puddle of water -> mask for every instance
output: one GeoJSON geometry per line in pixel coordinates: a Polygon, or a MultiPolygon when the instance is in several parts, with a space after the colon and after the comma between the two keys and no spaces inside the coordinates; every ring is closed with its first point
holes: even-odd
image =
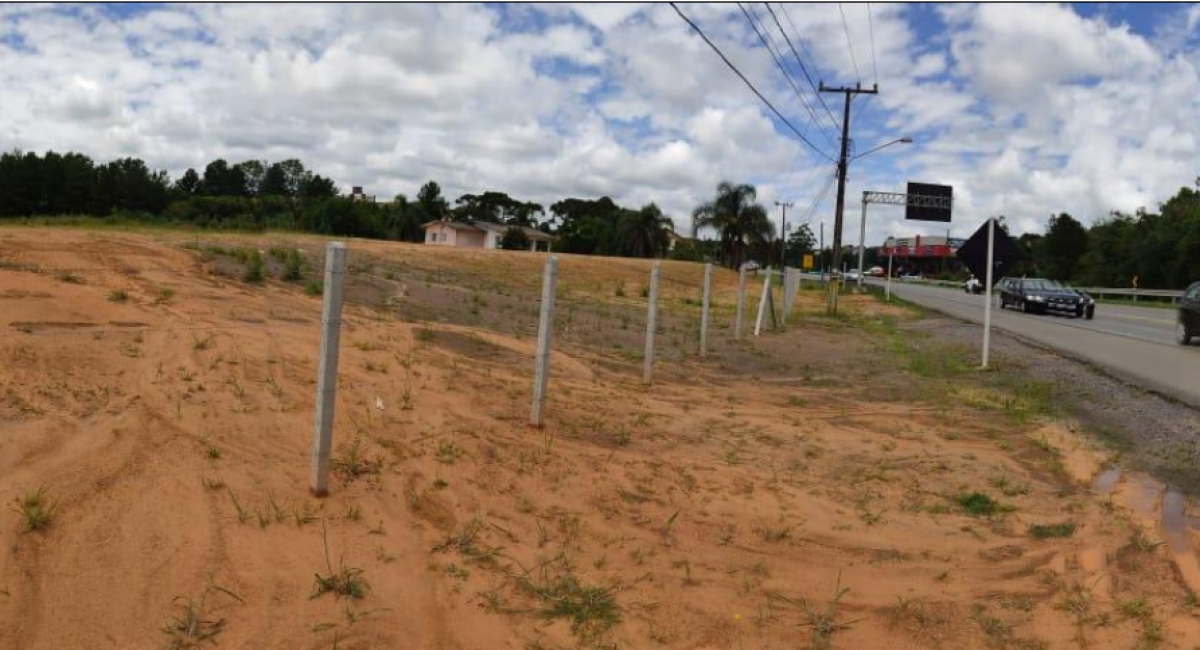
{"type": "Polygon", "coordinates": [[[1118,481],[1114,487],[1113,494],[1117,501],[1129,508],[1137,515],[1148,521],[1156,522],[1160,519],[1161,511],[1160,498],[1164,489],[1164,485],[1147,475],[1135,474],[1123,474],[1123,480],[1118,481]]]}
{"type": "Polygon", "coordinates": [[[1182,494],[1174,489],[1169,489],[1163,500],[1162,521],[1168,548],[1188,589],[1194,593],[1200,593],[1200,563],[1192,547],[1186,513],[1186,502],[1182,494]]]}
{"type": "Polygon", "coordinates": [[[1093,480],[1092,486],[1092,490],[1102,495],[1110,494],[1123,473],[1120,466],[1115,465],[1106,469],[1102,472],[1093,480]]]}
{"type": "Polygon", "coordinates": [[[1092,482],[1092,490],[1101,495],[1112,494],[1121,503],[1147,521],[1157,521],[1162,527],[1168,549],[1186,587],[1194,593],[1200,594],[1200,563],[1190,539],[1191,530],[1200,530],[1200,518],[1187,515],[1187,499],[1176,489],[1167,487],[1151,477],[1140,474],[1124,474],[1119,466],[1113,466],[1100,473],[1092,482]]]}

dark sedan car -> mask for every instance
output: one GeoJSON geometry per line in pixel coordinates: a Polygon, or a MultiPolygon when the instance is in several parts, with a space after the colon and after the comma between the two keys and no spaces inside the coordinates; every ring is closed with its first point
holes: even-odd
{"type": "Polygon", "coordinates": [[[1056,312],[1068,314],[1091,320],[1095,313],[1095,301],[1085,293],[1054,280],[1035,278],[1006,278],[1000,282],[1000,308],[1015,306],[1028,313],[1043,313],[1056,312]]]}
{"type": "Polygon", "coordinates": [[[1195,282],[1184,292],[1181,302],[1178,319],[1177,333],[1179,344],[1188,345],[1193,337],[1200,338],[1200,282],[1195,282]]]}

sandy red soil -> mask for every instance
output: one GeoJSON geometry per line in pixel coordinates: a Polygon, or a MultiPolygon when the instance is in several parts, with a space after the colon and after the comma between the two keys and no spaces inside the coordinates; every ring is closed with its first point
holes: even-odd
{"type": "MultiPolygon", "coordinates": [[[[818,318],[817,292],[801,294],[799,321],[750,343],[730,339],[734,274],[719,272],[713,353],[701,361],[693,354],[698,265],[665,264],[663,358],[652,389],[640,385],[641,289],[647,262],[564,256],[560,344],[555,353],[546,428],[527,427],[540,255],[442,250],[375,242],[351,242],[352,259],[367,260],[352,279],[342,346],[335,456],[344,463],[356,447],[358,476],[341,470],[324,500],[307,494],[321,299],[273,277],[261,285],[242,283],[233,257],[183,248],[184,235],[0,228],[0,496],[8,504],[40,486],[57,505],[48,528],[28,532],[15,508],[0,512],[0,648],[28,650],[188,647],[186,635],[164,631],[192,600],[220,648],[890,648],[1191,648],[1200,643],[1195,600],[1145,500],[1162,498],[1150,480],[1132,476],[1092,489],[1111,453],[1087,441],[1072,422],[1027,412],[991,378],[914,372],[889,355],[888,337],[919,337],[919,330],[884,333],[881,319],[913,317],[865,297],[847,298],[844,322],[818,318]],[[330,573],[329,565],[360,569],[368,588],[362,599],[315,593],[314,575],[330,573]],[[977,490],[1000,504],[995,513],[973,516],[958,499],[977,490]],[[1074,524],[1066,537],[1036,538],[1031,525],[1074,524]]],[[[270,237],[225,239],[259,246],[270,237]]]]}

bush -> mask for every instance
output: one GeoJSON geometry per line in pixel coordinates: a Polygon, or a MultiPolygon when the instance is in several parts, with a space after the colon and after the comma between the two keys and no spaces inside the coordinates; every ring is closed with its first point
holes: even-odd
{"type": "Polygon", "coordinates": [[[514,226],[507,229],[500,241],[500,248],[507,250],[529,250],[531,241],[523,229],[514,226]]]}
{"type": "Polygon", "coordinates": [[[260,251],[254,250],[247,256],[246,263],[247,267],[243,277],[244,281],[250,283],[261,283],[264,279],[264,261],[260,251]]]}

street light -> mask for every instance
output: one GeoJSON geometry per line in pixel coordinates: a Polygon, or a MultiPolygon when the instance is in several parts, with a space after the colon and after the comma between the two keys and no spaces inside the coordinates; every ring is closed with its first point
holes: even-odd
{"type": "Polygon", "coordinates": [[[910,137],[903,137],[878,146],[860,154],[854,156],[849,160],[856,160],[893,145],[898,144],[912,144],[914,140],[910,137]]]}
{"type": "MultiPolygon", "coordinates": [[[[857,285],[859,290],[861,291],[863,284],[865,241],[865,228],[867,209],[867,204],[865,199],[862,204],[862,216],[860,224],[860,239],[858,255],[858,272],[857,285]]],[[[855,156],[851,160],[855,160],[866,156],[895,144],[912,144],[914,140],[910,137],[903,137],[878,146],[863,153],[855,156]]]]}

